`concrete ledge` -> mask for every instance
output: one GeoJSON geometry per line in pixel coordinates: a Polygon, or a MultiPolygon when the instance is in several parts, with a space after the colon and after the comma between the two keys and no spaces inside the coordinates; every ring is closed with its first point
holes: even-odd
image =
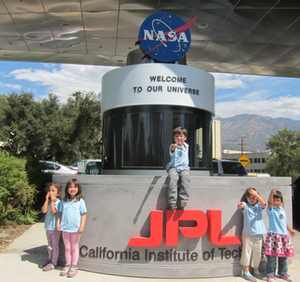
{"type": "MultiPolygon", "coordinates": [[[[167,208],[166,195],[168,182],[166,176],[101,175],[97,176],[89,175],[80,175],[76,177],[82,185],[84,197],[88,208],[88,221],[87,228],[81,239],[81,249],[80,268],[85,270],[110,274],[133,276],[164,278],[190,278],[231,276],[240,274],[239,257],[239,246],[217,247],[210,244],[206,236],[194,239],[185,238],[181,236],[179,245],[173,250],[181,253],[187,251],[196,252],[198,257],[196,261],[183,261],[177,262],[164,260],[160,261],[148,260],[143,257],[145,250],[157,252],[169,250],[162,241],[160,247],[155,249],[133,248],[128,246],[129,239],[136,235],[150,236],[149,219],[150,211],[157,210],[163,211],[167,208]],[[137,251],[140,255],[139,260],[121,259],[115,257],[109,258],[99,255],[101,247],[112,252],[130,252],[137,251]]],[[[283,192],[288,217],[291,221],[291,178],[268,177],[264,178],[248,177],[219,177],[191,176],[190,200],[186,210],[202,210],[205,214],[208,209],[217,209],[222,211],[222,231],[224,235],[240,235],[242,226],[242,213],[235,208],[246,188],[253,186],[266,198],[272,188],[277,188],[283,192]]],[[[64,176],[54,176],[54,180],[64,185],[70,177],[64,176]]]]}

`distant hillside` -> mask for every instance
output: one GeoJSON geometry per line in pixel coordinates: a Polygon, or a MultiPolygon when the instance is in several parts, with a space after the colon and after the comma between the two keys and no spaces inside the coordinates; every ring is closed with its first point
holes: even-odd
{"type": "Polygon", "coordinates": [[[241,136],[245,136],[245,141],[246,145],[245,150],[256,151],[260,151],[266,149],[265,145],[269,138],[273,135],[279,130],[285,128],[292,130],[300,130],[300,120],[295,120],[284,118],[273,118],[264,116],[244,114],[243,115],[239,115],[228,118],[221,118],[222,134],[222,139],[223,149],[233,149],[240,150],[240,144],[241,136]]]}

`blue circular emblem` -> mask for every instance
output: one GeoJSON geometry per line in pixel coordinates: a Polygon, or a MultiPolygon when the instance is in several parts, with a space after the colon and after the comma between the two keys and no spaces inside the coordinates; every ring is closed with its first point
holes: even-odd
{"type": "Polygon", "coordinates": [[[181,59],[187,52],[191,43],[191,39],[190,24],[185,22],[175,15],[164,11],[159,11],[146,18],[142,24],[139,31],[138,40],[140,44],[140,48],[149,56],[153,59],[159,62],[175,62],[181,59]]]}

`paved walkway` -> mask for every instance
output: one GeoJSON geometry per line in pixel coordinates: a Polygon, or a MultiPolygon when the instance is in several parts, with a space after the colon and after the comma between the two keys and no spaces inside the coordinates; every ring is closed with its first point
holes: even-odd
{"type": "MultiPolygon", "coordinates": [[[[14,241],[4,252],[0,253],[0,265],[1,281],[12,282],[30,282],[35,281],[50,282],[66,280],[70,278],[59,277],[59,270],[56,270],[45,273],[38,267],[45,260],[46,248],[46,239],[44,233],[43,224],[39,223],[34,225],[21,236],[14,241]]],[[[101,282],[103,281],[108,282],[160,282],[177,281],[174,279],[154,279],[136,278],[99,274],[82,271],[72,280],[75,281],[90,282],[94,281],[101,282]]],[[[289,267],[289,271],[294,282],[300,281],[300,234],[298,233],[294,238],[294,245],[297,253],[289,267]]],[[[239,282],[246,281],[238,277],[227,277],[223,278],[201,279],[180,279],[180,281],[201,282],[239,282]]]]}

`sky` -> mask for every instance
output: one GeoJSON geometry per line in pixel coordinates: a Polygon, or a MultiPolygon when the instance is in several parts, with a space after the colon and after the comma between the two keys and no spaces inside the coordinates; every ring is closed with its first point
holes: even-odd
{"type": "MultiPolygon", "coordinates": [[[[300,78],[292,78],[265,76],[242,75],[236,74],[212,73],[215,77],[216,111],[216,117],[229,117],[240,114],[255,114],[273,117],[274,118],[282,117],[300,120],[300,78]]],[[[3,94],[27,92],[31,92],[37,100],[47,97],[48,93],[55,93],[63,103],[74,92],[78,90],[85,91],[92,91],[98,94],[101,90],[101,79],[103,75],[114,67],[101,66],[58,64],[5,61],[0,61],[0,93],[3,94]]]]}

